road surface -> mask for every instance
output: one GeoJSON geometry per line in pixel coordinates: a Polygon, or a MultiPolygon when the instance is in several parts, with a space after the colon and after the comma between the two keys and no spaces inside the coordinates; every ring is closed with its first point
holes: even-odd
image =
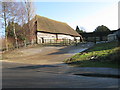
{"type": "MultiPolygon", "coordinates": [[[[67,58],[68,58],[76,53],[80,52],[92,46],[92,44],[88,43],[90,44],[83,44],[76,46],[78,47],[73,46],[65,47],[47,47],[37,48],[21,49],[18,51],[14,51],[10,53],[4,54],[7,55],[3,57],[7,58],[1,63],[3,64],[2,71],[2,88],[118,88],[118,78],[112,78],[96,77],[92,77],[77,75],[75,75],[75,73],[79,73],[92,72],[98,70],[94,68],[89,70],[89,68],[85,69],[86,68],[75,68],[71,66],[69,66],[63,63],[63,60],[67,58]],[[13,56],[11,55],[15,52],[16,52],[16,57],[15,55],[13,56]],[[22,53],[19,52],[23,51],[22,52],[22,53]]],[[[100,71],[108,70],[107,71],[111,70],[116,73],[118,71],[115,69],[104,69],[100,71]]]]}

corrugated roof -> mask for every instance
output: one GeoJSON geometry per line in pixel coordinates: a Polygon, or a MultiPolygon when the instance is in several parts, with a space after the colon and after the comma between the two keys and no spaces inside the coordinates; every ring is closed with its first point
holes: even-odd
{"type": "Polygon", "coordinates": [[[57,34],[61,33],[59,34],[65,34],[75,36],[80,36],[78,33],[67,24],[66,23],[57,21],[50,19],[47,18],[42,16],[36,15],[37,25],[37,31],[40,31],[52,33],[59,33],[57,34]]]}

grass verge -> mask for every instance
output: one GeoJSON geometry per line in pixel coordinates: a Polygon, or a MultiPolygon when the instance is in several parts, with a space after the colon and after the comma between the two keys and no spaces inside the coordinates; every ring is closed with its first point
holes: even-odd
{"type": "Polygon", "coordinates": [[[95,46],[83,52],[79,53],[75,55],[70,58],[69,58],[66,60],[64,62],[71,65],[82,67],[107,67],[116,68],[120,68],[119,63],[120,65],[120,59],[119,61],[120,55],[120,47],[117,47],[117,42],[110,42],[108,43],[96,44],[95,46]]]}

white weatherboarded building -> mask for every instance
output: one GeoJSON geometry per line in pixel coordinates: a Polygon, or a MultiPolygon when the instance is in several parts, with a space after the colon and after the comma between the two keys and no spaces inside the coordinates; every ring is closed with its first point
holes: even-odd
{"type": "Polygon", "coordinates": [[[47,17],[44,17],[36,15],[36,23],[35,21],[36,25],[37,33],[36,32],[37,36],[37,42],[38,44],[45,43],[49,42],[49,41],[53,42],[54,41],[58,41],[56,42],[61,41],[67,39],[73,41],[75,40],[80,41],[82,40],[82,36],[80,35],[73,29],[68,25],[65,23],[61,22],[46,18],[47,17]]]}

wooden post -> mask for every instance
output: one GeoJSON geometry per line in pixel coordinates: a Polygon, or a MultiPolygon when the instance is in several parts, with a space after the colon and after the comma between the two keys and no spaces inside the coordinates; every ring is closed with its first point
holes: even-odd
{"type": "Polygon", "coordinates": [[[69,40],[69,46],[70,44],[70,38],[69,40]]]}
{"type": "Polygon", "coordinates": [[[42,43],[44,43],[44,39],[42,37],[41,40],[42,38],[42,43]]]}

